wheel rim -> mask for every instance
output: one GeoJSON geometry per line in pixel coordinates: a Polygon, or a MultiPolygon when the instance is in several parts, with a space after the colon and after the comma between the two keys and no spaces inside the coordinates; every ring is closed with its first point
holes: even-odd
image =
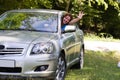
{"type": "Polygon", "coordinates": [[[80,68],[83,68],[84,60],[84,50],[82,48],[80,55],[80,68]]]}
{"type": "Polygon", "coordinates": [[[63,57],[59,57],[58,62],[56,73],[56,80],[64,80],[65,73],[66,69],[65,65],[65,61],[63,57]]]}

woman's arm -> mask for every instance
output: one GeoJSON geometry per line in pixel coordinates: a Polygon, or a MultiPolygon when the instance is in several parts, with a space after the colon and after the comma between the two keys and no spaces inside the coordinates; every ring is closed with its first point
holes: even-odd
{"type": "Polygon", "coordinates": [[[69,24],[73,24],[77,22],[81,19],[82,19],[82,18],[85,14],[81,11],[80,10],[78,17],[70,21],[69,24]]]}

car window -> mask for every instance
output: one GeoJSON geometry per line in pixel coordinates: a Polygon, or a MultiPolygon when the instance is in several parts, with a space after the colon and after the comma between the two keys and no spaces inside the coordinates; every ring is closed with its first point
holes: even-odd
{"type": "Polygon", "coordinates": [[[35,31],[50,32],[57,32],[57,28],[58,20],[57,14],[50,13],[36,12],[9,12],[3,15],[2,16],[0,19],[0,27],[1,25],[0,29],[9,30],[30,30],[35,31]]]}

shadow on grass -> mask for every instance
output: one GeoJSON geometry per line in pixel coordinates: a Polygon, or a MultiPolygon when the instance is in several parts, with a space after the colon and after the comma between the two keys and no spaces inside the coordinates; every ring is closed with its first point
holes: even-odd
{"type": "MultiPolygon", "coordinates": [[[[66,78],[65,80],[120,80],[120,68],[117,67],[118,59],[119,58],[120,58],[115,52],[102,52],[96,51],[98,52],[90,51],[86,51],[84,58],[84,68],[80,70],[81,69],[69,69],[67,73],[66,78]]],[[[119,52],[118,54],[120,54],[119,52]]]]}

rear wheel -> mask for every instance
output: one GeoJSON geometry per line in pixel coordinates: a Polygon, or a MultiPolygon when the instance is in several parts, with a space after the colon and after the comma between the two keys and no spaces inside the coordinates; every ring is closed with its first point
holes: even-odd
{"type": "Polygon", "coordinates": [[[66,64],[64,56],[60,55],[58,59],[58,63],[56,73],[55,80],[64,80],[66,72],[66,64]]]}
{"type": "Polygon", "coordinates": [[[79,68],[82,69],[84,64],[84,48],[82,48],[80,54],[79,64],[79,68]]]}

